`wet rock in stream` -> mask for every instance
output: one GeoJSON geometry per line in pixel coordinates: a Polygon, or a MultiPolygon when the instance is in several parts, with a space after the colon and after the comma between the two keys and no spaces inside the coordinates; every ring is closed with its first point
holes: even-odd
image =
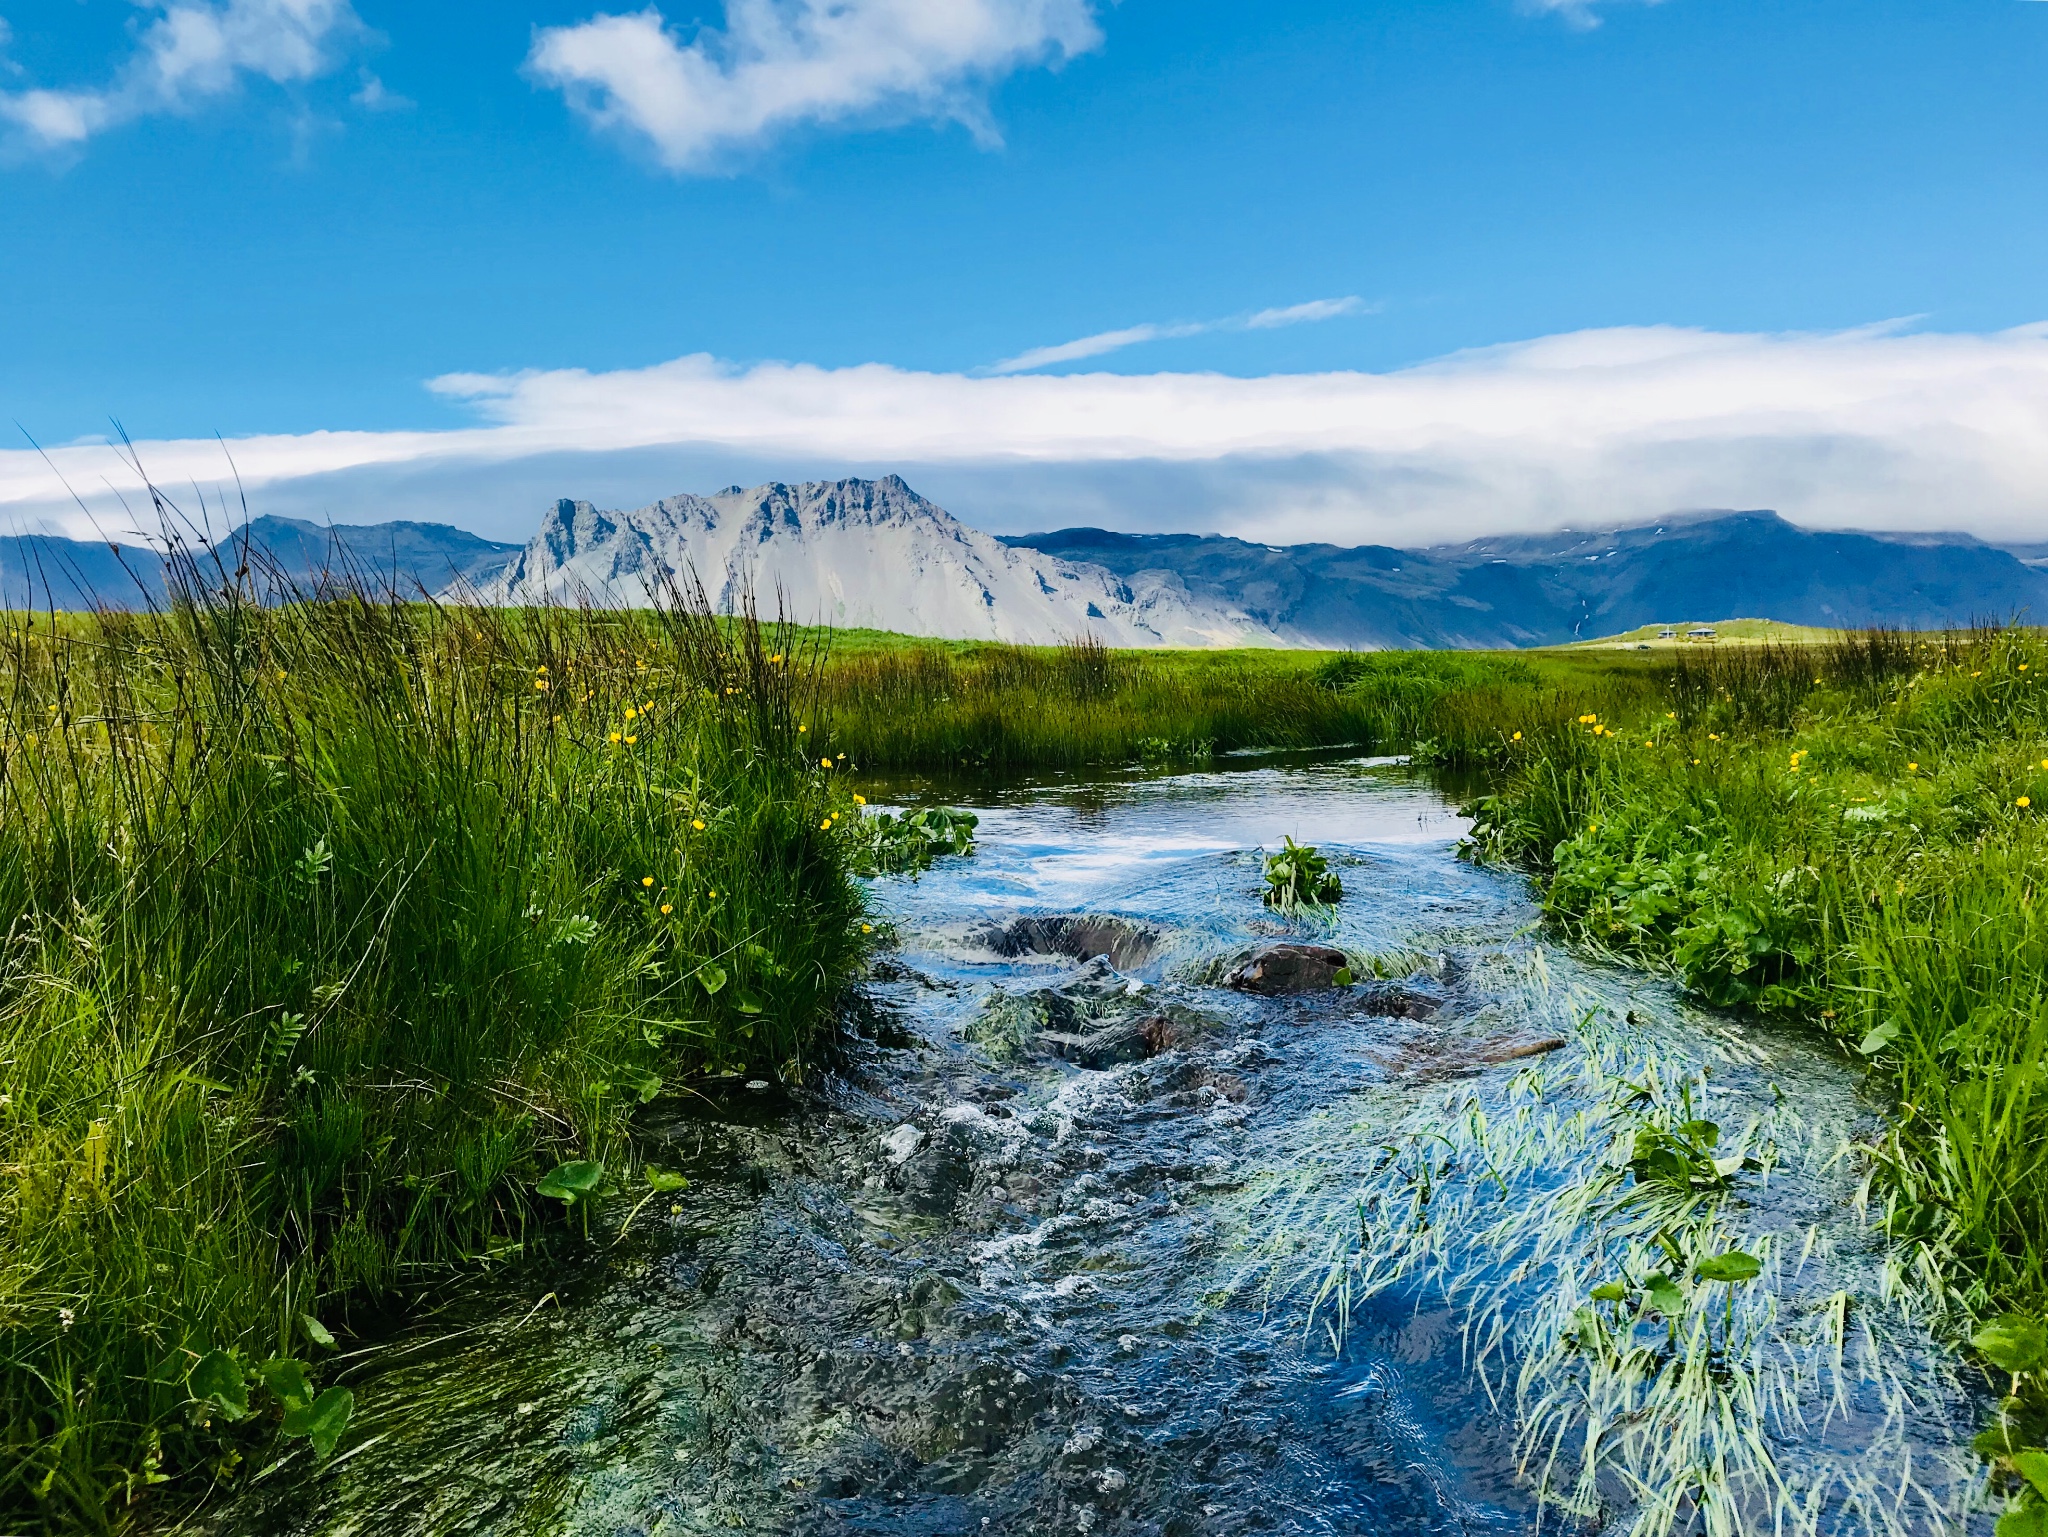
{"type": "Polygon", "coordinates": [[[1116,916],[1085,914],[1024,917],[979,929],[968,935],[967,943],[1007,959],[1028,956],[1062,957],[1085,962],[1101,958],[1121,972],[1152,960],[1161,950],[1163,935],[1154,927],[1116,916]]]}
{"type": "Polygon", "coordinates": [[[1349,962],[1343,952],[1332,947],[1290,942],[1277,942],[1260,946],[1227,973],[1223,984],[1235,989],[1269,996],[1333,988],[1339,971],[1347,968],[1349,962]]]}

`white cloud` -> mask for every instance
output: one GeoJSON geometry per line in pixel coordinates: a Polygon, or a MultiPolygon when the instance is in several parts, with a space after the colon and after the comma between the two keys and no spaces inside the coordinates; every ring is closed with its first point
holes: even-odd
{"type": "Polygon", "coordinates": [[[0,92],[0,119],[35,147],[73,149],[99,132],[146,115],[189,110],[200,101],[232,92],[245,74],[259,76],[282,85],[314,79],[338,65],[341,46],[364,31],[348,0],[172,0],[147,7],[156,15],[141,31],[136,50],[106,87],[69,90],[29,89],[0,92]]]}
{"type": "MultiPolygon", "coordinates": [[[[1992,334],[1901,333],[1881,326],[1834,334],[1727,334],[1660,326],[1586,331],[1468,352],[1402,370],[1239,377],[1206,374],[973,376],[909,371],[879,364],[833,369],[779,362],[738,368],[701,356],[615,373],[563,370],[445,376],[432,387],[478,411],[482,425],[448,432],[330,433],[241,439],[228,444],[257,510],[293,508],[346,521],[394,516],[380,486],[438,475],[436,497],[486,482],[500,517],[608,478],[618,464],[640,464],[644,498],[721,482],[667,482],[659,463],[743,463],[778,477],[900,469],[916,484],[970,485],[1013,526],[1112,521],[1128,527],[1215,527],[1264,538],[1428,544],[1490,532],[1636,520],[1695,507],[1771,507],[1813,526],[1962,529],[1984,536],[2037,539],[2048,497],[2048,323],[1992,334]]],[[[0,452],[0,526],[85,527],[38,456],[0,452]]],[[[143,462],[163,485],[228,481],[220,445],[196,440],[140,444],[143,462]]],[[[110,449],[71,445],[51,455],[75,487],[123,484],[110,449]]],[[[125,526],[109,500],[106,527],[125,526]]]]}
{"type": "Polygon", "coordinates": [[[563,91],[573,106],[601,127],[643,137],[672,171],[706,171],[733,150],[755,145],[801,123],[836,123],[881,113],[958,120],[991,139],[980,91],[992,80],[1033,64],[1060,62],[1101,43],[1089,0],[727,0],[725,31],[702,29],[687,43],[654,7],[632,14],[600,14],[581,24],[538,29],[526,66],[535,80],[563,91]]]}
{"type": "Polygon", "coordinates": [[[1137,344],[1228,330],[1272,329],[1371,311],[1357,295],[1340,298],[1317,300],[1282,308],[1268,308],[1247,315],[1207,321],[1160,324],[1146,323],[1087,336],[1063,343],[1034,348],[991,365],[985,372],[999,375],[1026,372],[1061,363],[1099,356],[1137,344]]]}
{"type": "MultiPolygon", "coordinates": [[[[1523,9],[1533,13],[1558,15],[1573,27],[1587,31],[1600,25],[1599,7],[1613,0],[1522,0],[1523,9]]],[[[1633,0],[1633,4],[1660,5],[1664,0],[1633,0]]]]}
{"type": "Polygon", "coordinates": [[[1262,309],[1245,318],[1242,323],[1245,329],[1270,329],[1315,322],[1366,312],[1368,308],[1358,296],[1349,296],[1341,298],[1316,300],[1287,307],[1262,309]]]}

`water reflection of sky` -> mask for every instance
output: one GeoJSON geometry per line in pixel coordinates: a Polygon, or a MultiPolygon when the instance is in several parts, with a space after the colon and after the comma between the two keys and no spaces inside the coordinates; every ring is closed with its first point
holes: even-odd
{"type": "Polygon", "coordinates": [[[1063,904],[1106,890],[1144,884],[1148,874],[1199,856],[1280,846],[1284,835],[1328,849],[1441,845],[1457,839],[1471,824],[1451,809],[1425,777],[1387,759],[1355,759],[1305,768],[1253,768],[1162,777],[1134,777],[1105,782],[1022,786],[976,797],[979,852],[971,867],[947,872],[965,895],[1010,904],[1063,904]]]}

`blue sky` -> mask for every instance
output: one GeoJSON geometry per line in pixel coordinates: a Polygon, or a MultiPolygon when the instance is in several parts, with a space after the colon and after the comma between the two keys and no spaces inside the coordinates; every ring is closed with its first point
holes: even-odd
{"type": "MultiPolygon", "coordinates": [[[[663,16],[582,4],[361,0],[0,0],[9,35],[0,59],[0,412],[47,444],[103,433],[111,416],[145,440],[458,429],[509,418],[430,379],[554,369],[619,376],[701,353],[731,372],[769,361],[975,380],[1085,337],[1135,335],[1035,371],[1294,379],[1329,372],[1387,376],[1465,349],[1641,326],[1764,338],[1903,320],[1905,333],[1978,338],[2048,319],[2048,4],[2033,0],[1596,3],[1135,0],[848,0],[852,30],[819,30],[809,0],[667,3],[663,16]],[[232,56],[194,65],[166,42],[172,24],[212,25],[232,56]],[[973,12],[984,35],[898,46],[923,18],[973,12]]],[[[864,468],[832,438],[678,430],[682,457],[585,477],[659,493],[661,475],[724,465],[864,468]]],[[[1126,478],[1072,505],[1129,506],[1129,521],[1227,522],[1230,515],[1169,476],[1147,490],[1126,478]]],[[[1265,444],[1278,484],[1344,444],[1265,444]]],[[[553,459],[542,474],[494,478],[492,495],[536,497],[572,472],[553,459]]],[[[2030,437],[1999,476],[2032,476],[2041,448],[2030,437]]],[[[1071,473],[1053,452],[1024,480],[1043,489],[1071,473]]],[[[995,433],[976,485],[1018,449],[995,433]]],[[[335,516],[359,515],[363,492],[322,503],[335,516]]],[[[2032,424],[2041,405],[2030,382],[2016,402],[2032,424]]]]}

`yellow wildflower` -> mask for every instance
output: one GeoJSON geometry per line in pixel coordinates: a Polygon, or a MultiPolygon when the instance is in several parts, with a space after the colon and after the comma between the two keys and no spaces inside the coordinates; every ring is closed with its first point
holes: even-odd
{"type": "Polygon", "coordinates": [[[672,913],[672,904],[666,903],[662,903],[659,910],[664,917],[672,913]]]}
{"type": "Polygon", "coordinates": [[[2029,797],[2023,795],[2017,798],[2015,804],[2022,809],[2029,807],[2031,803],[2029,797]]]}
{"type": "Polygon", "coordinates": [[[628,721],[635,719],[637,714],[636,710],[629,705],[624,712],[624,718],[628,721]]]}
{"type": "Polygon", "coordinates": [[[652,887],[655,883],[655,878],[650,875],[642,878],[641,884],[645,887],[652,887]]]}
{"type": "Polygon", "coordinates": [[[708,896],[713,899],[717,898],[719,894],[714,888],[708,892],[708,896]]]}
{"type": "Polygon", "coordinates": [[[547,680],[543,679],[536,679],[533,686],[535,691],[546,692],[549,688],[549,684],[547,680]]]}
{"type": "Polygon", "coordinates": [[[624,736],[624,742],[628,745],[634,745],[637,741],[637,735],[629,735],[624,736]]]}
{"type": "Polygon", "coordinates": [[[700,819],[693,819],[692,824],[693,828],[698,831],[702,831],[706,829],[706,823],[700,819]]]}
{"type": "Polygon", "coordinates": [[[864,923],[862,926],[862,932],[865,934],[874,932],[871,924],[864,923]]]}
{"type": "Polygon", "coordinates": [[[821,761],[821,768],[830,769],[833,765],[833,760],[829,758],[823,758],[821,761]]]}
{"type": "Polygon", "coordinates": [[[536,671],[541,674],[545,674],[548,673],[549,669],[544,663],[537,666],[536,671]]]}
{"type": "Polygon", "coordinates": [[[618,731],[614,731],[609,734],[608,740],[613,744],[617,744],[621,742],[622,738],[622,734],[618,731]]]}
{"type": "Polygon", "coordinates": [[[831,820],[828,818],[820,822],[820,830],[830,830],[832,824],[831,820]]]}
{"type": "Polygon", "coordinates": [[[800,734],[807,732],[807,725],[800,724],[797,728],[800,734]]]}
{"type": "MultiPolygon", "coordinates": [[[[853,796],[854,801],[857,805],[864,806],[867,804],[864,796],[857,793],[853,796]]],[[[2048,764],[2043,765],[2048,767],[2048,764]]]]}
{"type": "Polygon", "coordinates": [[[1919,765],[1915,762],[1909,762],[1906,767],[1909,773],[1917,772],[1919,765]]]}
{"type": "Polygon", "coordinates": [[[1523,735],[1519,730],[1513,733],[1511,740],[1516,741],[1521,741],[1523,735]]]}

